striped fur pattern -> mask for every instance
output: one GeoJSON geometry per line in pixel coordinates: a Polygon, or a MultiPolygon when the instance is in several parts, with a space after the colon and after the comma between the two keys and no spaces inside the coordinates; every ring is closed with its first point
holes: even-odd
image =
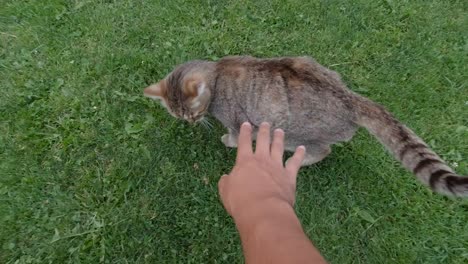
{"type": "Polygon", "coordinates": [[[240,125],[247,120],[255,127],[265,120],[272,125],[272,129],[281,128],[286,132],[285,149],[292,151],[299,145],[305,145],[307,150],[304,166],[316,163],[325,158],[331,151],[330,146],[338,142],[350,140],[359,127],[364,127],[382,143],[404,167],[413,172],[420,181],[439,193],[454,196],[468,196],[468,177],[458,175],[411,130],[399,121],[382,106],[348,89],[337,73],[324,67],[309,57],[290,57],[263,59],[246,56],[225,57],[217,62],[201,61],[191,61],[177,67],[163,80],[145,89],[144,95],[160,101],[172,115],[193,122],[203,122],[205,116],[209,113],[221,122],[229,131],[221,139],[226,146],[235,148],[240,125]]]}

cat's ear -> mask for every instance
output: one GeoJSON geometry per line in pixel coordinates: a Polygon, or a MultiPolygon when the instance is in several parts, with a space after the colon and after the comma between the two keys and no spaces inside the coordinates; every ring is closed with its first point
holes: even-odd
{"type": "Polygon", "coordinates": [[[206,86],[205,82],[201,79],[197,78],[193,78],[185,81],[183,88],[184,95],[189,98],[195,98],[205,92],[206,86]]]}
{"type": "Polygon", "coordinates": [[[207,87],[205,80],[201,78],[194,78],[186,81],[184,87],[183,86],[183,91],[187,99],[187,102],[193,110],[197,109],[203,106],[209,101],[210,97],[210,91],[207,87]]]}
{"type": "Polygon", "coordinates": [[[164,81],[159,82],[159,83],[151,85],[144,89],[144,94],[145,96],[150,98],[164,101],[165,97],[166,99],[167,92],[166,87],[163,82],[164,81]]]}

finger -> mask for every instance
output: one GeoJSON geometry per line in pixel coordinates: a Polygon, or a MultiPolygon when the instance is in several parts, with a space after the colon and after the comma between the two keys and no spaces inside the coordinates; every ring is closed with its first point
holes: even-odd
{"type": "Polygon", "coordinates": [[[238,139],[238,145],[237,160],[242,157],[251,155],[253,153],[252,148],[252,126],[247,122],[246,122],[241,125],[239,136],[238,139]]]}
{"type": "Polygon", "coordinates": [[[270,152],[270,126],[267,122],[263,122],[260,126],[257,136],[256,147],[255,153],[264,156],[268,156],[270,152]]]}
{"type": "Polygon", "coordinates": [[[289,159],[286,165],[286,169],[287,175],[292,181],[295,184],[297,176],[298,171],[304,158],[305,154],[305,148],[304,146],[301,146],[297,147],[295,152],[293,156],[289,159]]]}
{"type": "Polygon", "coordinates": [[[226,186],[228,179],[228,175],[223,175],[218,182],[219,197],[220,197],[221,202],[228,213],[231,214],[230,211],[230,206],[228,202],[226,190],[226,186]]]}
{"type": "Polygon", "coordinates": [[[226,174],[222,176],[221,177],[218,182],[218,188],[219,196],[222,197],[223,197],[224,190],[228,174],[227,176],[226,174]]]}
{"type": "Polygon", "coordinates": [[[276,129],[274,132],[273,141],[271,147],[271,157],[276,161],[282,162],[284,149],[284,131],[281,129],[276,129]]]}

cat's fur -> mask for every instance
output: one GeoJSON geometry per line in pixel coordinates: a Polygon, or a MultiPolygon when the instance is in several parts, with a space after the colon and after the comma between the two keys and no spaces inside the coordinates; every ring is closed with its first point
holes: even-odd
{"type": "Polygon", "coordinates": [[[437,192],[448,195],[468,196],[468,177],[459,176],[412,131],[400,122],[383,107],[347,89],[337,73],[322,66],[309,57],[293,57],[262,59],[246,56],[224,58],[216,62],[202,61],[191,61],[179,66],[165,78],[158,83],[146,88],[144,92],[146,96],[159,100],[173,116],[193,122],[201,120],[205,114],[210,113],[228,129],[229,133],[222,137],[222,141],[227,146],[235,148],[240,125],[247,120],[256,128],[263,121],[269,122],[272,128],[282,128],[286,134],[285,145],[286,149],[291,151],[300,145],[305,145],[307,154],[303,165],[310,165],[323,159],[331,152],[330,145],[342,141],[349,141],[360,126],[364,127],[380,141],[404,166],[415,174],[417,178],[437,192]]]}

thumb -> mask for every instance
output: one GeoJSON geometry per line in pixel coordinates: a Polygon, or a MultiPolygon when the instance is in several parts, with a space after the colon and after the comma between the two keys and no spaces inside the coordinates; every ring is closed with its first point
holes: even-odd
{"type": "Polygon", "coordinates": [[[226,192],[226,186],[228,179],[228,174],[227,176],[226,174],[222,176],[218,182],[218,188],[220,200],[224,207],[226,211],[230,214],[230,206],[228,202],[227,203],[226,192]]]}
{"type": "Polygon", "coordinates": [[[306,151],[304,146],[300,146],[298,147],[297,147],[295,152],[291,158],[287,161],[285,170],[286,169],[288,177],[289,177],[294,184],[296,183],[297,175],[298,172],[305,155],[305,151],[306,151]]]}
{"type": "Polygon", "coordinates": [[[224,175],[223,174],[218,182],[218,189],[220,196],[222,196],[224,189],[227,178],[227,176],[229,175],[225,174],[224,175]]]}

